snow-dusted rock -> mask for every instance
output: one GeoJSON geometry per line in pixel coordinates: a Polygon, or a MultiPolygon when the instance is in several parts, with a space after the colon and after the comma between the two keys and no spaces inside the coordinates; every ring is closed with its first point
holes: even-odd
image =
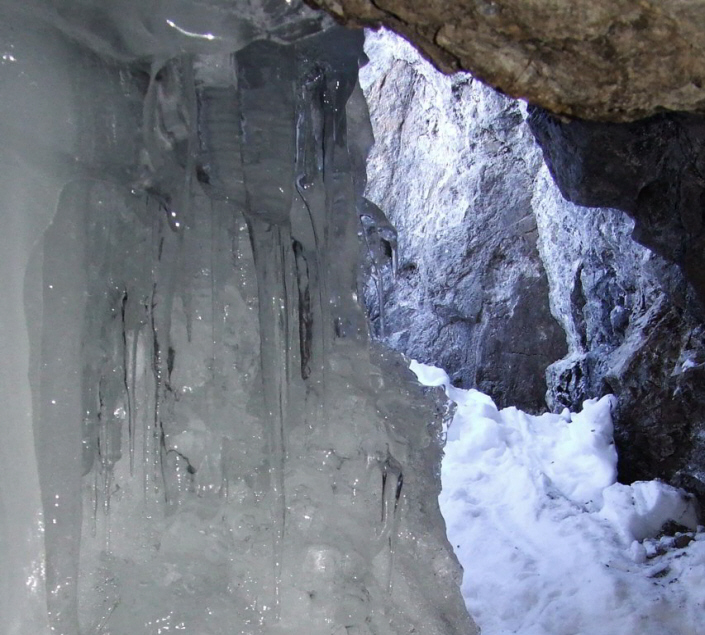
{"type": "MultiPolygon", "coordinates": [[[[531,135],[523,124],[520,104],[502,96],[466,75],[442,76],[409,45],[389,32],[367,34],[366,49],[371,61],[361,72],[361,82],[367,98],[376,142],[368,161],[368,197],[380,206],[398,230],[398,276],[392,280],[391,267],[383,272],[385,341],[411,356],[444,367],[456,385],[480,387],[502,405],[515,405],[534,412],[544,408],[544,367],[565,353],[565,337],[549,310],[547,279],[537,251],[537,226],[531,207],[532,182],[542,160],[531,135]]],[[[376,283],[370,280],[366,296],[378,334],[381,323],[376,283]]]]}
{"type": "MultiPolygon", "coordinates": [[[[619,400],[614,414],[621,478],[627,482],[659,477],[694,491],[705,501],[705,334],[693,308],[692,295],[678,267],[631,239],[635,223],[620,210],[581,207],[565,200],[540,159],[519,105],[462,76],[440,77],[407,44],[386,33],[368,35],[366,46],[372,61],[362,74],[377,141],[368,165],[368,195],[384,209],[399,229],[399,274],[393,284],[389,269],[383,274],[387,341],[413,357],[445,367],[455,384],[483,389],[500,404],[541,409],[544,371],[547,366],[548,406],[556,412],[610,392],[619,400]],[[547,306],[565,331],[556,330],[547,306]]],[[[610,124],[618,139],[631,140],[621,168],[617,159],[621,148],[602,129],[611,168],[627,176],[604,181],[612,172],[600,171],[600,145],[592,141],[591,154],[572,165],[569,151],[553,157],[554,170],[568,180],[567,191],[580,194],[582,204],[592,196],[634,204],[637,191],[629,170],[663,181],[670,174],[668,166],[680,166],[685,192],[692,194],[699,183],[698,163],[683,159],[692,156],[683,130],[660,142],[656,130],[646,131],[669,151],[667,168],[659,165],[651,143],[650,160],[640,158],[632,129],[610,124]]],[[[682,201],[653,187],[648,192],[666,210],[676,205],[695,241],[698,225],[691,198],[682,201]]],[[[371,281],[367,297],[375,317],[379,314],[377,294],[371,281]]],[[[690,270],[700,277],[703,268],[693,264],[690,270]]],[[[666,218],[664,227],[678,228],[666,218]]]]}

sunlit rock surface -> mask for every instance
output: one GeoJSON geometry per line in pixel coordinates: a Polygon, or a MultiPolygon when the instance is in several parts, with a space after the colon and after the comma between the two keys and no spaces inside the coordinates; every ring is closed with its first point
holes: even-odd
{"type": "Polygon", "coordinates": [[[0,12],[2,106],[2,302],[0,313],[2,462],[7,476],[0,485],[0,629],[9,635],[143,635],[181,631],[200,634],[382,635],[414,632],[438,635],[475,633],[458,592],[460,570],[450,552],[438,506],[441,415],[393,354],[368,346],[365,319],[356,299],[359,216],[364,209],[364,163],[371,139],[356,72],[362,55],[362,33],[334,28],[295,1],[228,3],[164,2],[148,10],[139,3],[3,3],[0,12]]]}
{"type": "Polygon", "coordinates": [[[376,335],[413,358],[444,367],[456,386],[476,387],[491,395],[501,407],[514,405],[536,413],[545,409],[545,368],[567,352],[564,333],[549,311],[547,278],[537,250],[538,231],[531,204],[532,183],[543,161],[523,118],[519,103],[502,96],[464,73],[450,78],[437,72],[407,43],[390,31],[368,32],[365,46],[371,61],[361,72],[361,82],[369,103],[375,141],[368,163],[367,196],[384,210],[398,230],[396,272],[390,259],[372,263],[366,296],[376,335]]]}
{"type": "Polygon", "coordinates": [[[701,126],[696,117],[654,120],[651,124],[562,124],[545,115],[528,119],[544,145],[549,166],[543,165],[519,105],[460,75],[449,79],[433,72],[412,48],[391,33],[371,33],[365,46],[374,61],[362,73],[378,144],[370,154],[368,196],[387,210],[399,230],[396,278],[389,257],[380,267],[371,261],[367,297],[376,331],[394,346],[420,359],[433,359],[450,373],[454,382],[481,388],[503,404],[523,403],[540,410],[544,387],[548,387],[548,406],[555,412],[579,408],[584,400],[612,393],[618,396],[615,424],[620,479],[626,482],[659,478],[692,491],[705,501],[705,394],[705,338],[696,300],[697,289],[673,262],[679,253],[691,253],[691,274],[703,277],[697,250],[702,237],[696,200],[700,190],[701,126]],[[581,207],[565,200],[560,191],[582,204],[621,206],[637,217],[637,225],[621,210],[581,207]],[[633,233],[660,243],[660,256],[631,239],[633,233]],[[549,308],[565,332],[550,337],[549,308]],[[499,354],[492,355],[494,338],[499,354]]]}
{"type": "Polygon", "coordinates": [[[704,111],[705,107],[705,66],[701,52],[705,43],[705,13],[699,0],[648,0],[636,3],[629,0],[574,0],[568,3],[549,0],[455,0],[306,0],[310,5],[324,8],[343,23],[366,26],[387,26],[410,40],[441,69],[447,72],[466,70],[508,95],[522,98],[560,114],[607,121],[628,121],[666,110],[704,111]]]}
{"type": "Polygon", "coordinates": [[[545,227],[543,248],[554,255],[548,268],[555,281],[552,299],[569,334],[570,360],[553,367],[555,403],[578,404],[587,393],[619,389],[621,409],[617,438],[622,458],[620,473],[625,480],[661,477],[693,490],[705,502],[705,394],[705,335],[702,328],[705,311],[705,235],[703,231],[702,202],[705,191],[705,119],[695,115],[661,115],[625,125],[579,121],[563,122],[540,109],[532,108],[528,122],[544,152],[547,168],[564,197],[578,205],[556,201],[555,187],[539,183],[535,198],[540,224],[545,227]],[[620,213],[582,209],[576,205],[613,207],[625,211],[634,221],[625,224],[620,213]],[[649,250],[636,244],[630,235],[649,250]]]}
{"type": "Polygon", "coordinates": [[[702,209],[705,192],[705,117],[682,114],[665,114],[623,125],[575,120],[564,122],[538,108],[531,108],[529,123],[542,149],[548,168],[565,198],[579,205],[611,207],[623,210],[635,220],[634,235],[637,240],[679,267],[689,282],[694,300],[687,303],[690,310],[697,309],[701,316],[705,316],[705,232],[702,209]]]}

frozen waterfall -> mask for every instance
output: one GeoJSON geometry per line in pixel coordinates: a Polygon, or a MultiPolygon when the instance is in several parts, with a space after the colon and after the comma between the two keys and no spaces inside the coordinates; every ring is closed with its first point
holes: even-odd
{"type": "Polygon", "coordinates": [[[153,635],[178,631],[198,635],[319,635],[474,634],[458,589],[460,570],[450,550],[438,506],[441,420],[444,415],[394,354],[371,345],[357,295],[363,216],[369,219],[364,167],[372,137],[357,72],[362,59],[362,32],[346,31],[294,0],[172,0],[148,4],[128,0],[3,1],[0,5],[0,55],[2,259],[0,420],[5,477],[0,483],[0,631],[9,635],[153,635]]]}

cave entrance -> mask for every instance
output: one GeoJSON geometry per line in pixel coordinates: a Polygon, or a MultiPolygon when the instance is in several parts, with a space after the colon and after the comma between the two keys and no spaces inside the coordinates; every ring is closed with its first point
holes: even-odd
{"type": "MultiPolygon", "coordinates": [[[[368,252],[363,292],[374,337],[412,358],[411,367],[424,385],[442,387],[457,409],[447,431],[440,500],[450,540],[464,568],[463,593],[469,610],[485,633],[574,633],[631,631],[634,615],[643,615],[658,631],[689,632],[690,618],[649,608],[670,601],[649,576],[668,576],[670,586],[681,582],[672,565],[699,536],[696,497],[653,477],[704,493],[694,469],[701,444],[693,435],[693,422],[701,420],[701,328],[692,300],[688,309],[683,278],[677,267],[632,240],[634,221],[618,210],[578,207],[565,199],[554,182],[529,126],[530,122],[549,156],[561,164],[569,179],[589,167],[575,166],[549,142],[554,133],[545,117],[464,75],[442,76],[400,37],[382,31],[367,33],[366,50],[371,62],[360,72],[376,142],[368,159],[366,196],[373,211],[383,209],[390,222],[362,218],[368,252]],[[616,442],[620,454],[618,483],[616,442]]],[[[682,590],[683,604],[695,607],[698,601],[682,590]]],[[[580,191],[584,200],[600,196],[597,192],[580,191]]],[[[585,131],[567,127],[566,138],[585,131]]],[[[623,141],[631,132],[614,131],[623,141]]]]}

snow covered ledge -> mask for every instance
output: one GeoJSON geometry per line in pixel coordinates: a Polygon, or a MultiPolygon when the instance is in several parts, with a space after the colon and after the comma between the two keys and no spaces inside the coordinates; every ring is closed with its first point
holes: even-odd
{"type": "Polygon", "coordinates": [[[611,396],[585,402],[582,412],[532,416],[511,407],[499,411],[489,397],[477,391],[456,389],[442,370],[412,361],[411,368],[425,386],[443,386],[449,398],[458,405],[448,431],[442,470],[441,508],[448,526],[448,536],[464,568],[463,593],[468,608],[485,635],[502,635],[509,632],[530,635],[623,635],[628,632],[649,635],[697,633],[702,625],[702,608],[705,604],[705,528],[698,526],[698,515],[692,496],[659,481],[637,482],[629,486],[615,482],[617,457],[612,439],[611,396]]]}

